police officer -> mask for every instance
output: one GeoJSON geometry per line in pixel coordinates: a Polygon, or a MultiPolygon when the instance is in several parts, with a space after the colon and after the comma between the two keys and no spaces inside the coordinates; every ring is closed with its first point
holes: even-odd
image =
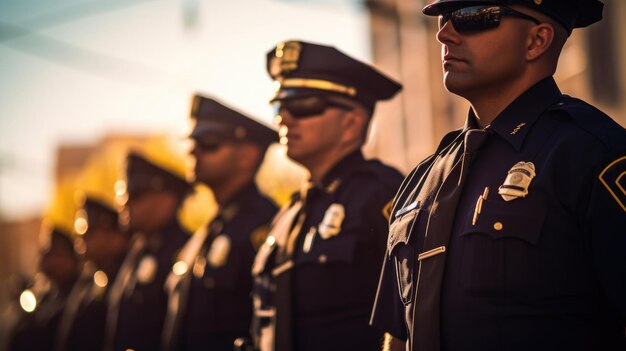
{"type": "Polygon", "coordinates": [[[50,223],[45,222],[42,229],[45,240],[42,247],[39,271],[32,284],[20,294],[20,302],[23,310],[9,338],[9,350],[14,351],[25,350],[23,351],[52,350],[56,333],[58,329],[62,311],[66,303],[68,295],[79,274],[79,256],[74,249],[74,240],[72,232],[69,227],[54,221],[50,223]]]}
{"type": "Polygon", "coordinates": [[[160,346],[160,337],[167,307],[167,296],[164,289],[164,283],[179,250],[188,238],[189,233],[182,228],[177,218],[177,212],[186,196],[193,190],[185,178],[185,166],[182,159],[174,160],[173,155],[167,155],[161,150],[146,148],[144,152],[133,151],[127,156],[126,187],[118,187],[122,204],[126,199],[120,219],[134,235],[131,245],[117,276],[109,296],[105,342],[105,350],[158,350],[160,346]]]}
{"type": "MultiPolygon", "coordinates": [[[[111,284],[114,280],[128,247],[129,236],[119,228],[118,214],[112,202],[90,194],[86,197],[82,195],[82,204],[76,216],[75,225],[75,231],[82,236],[78,240],[83,240],[85,251],[84,257],[85,261],[80,278],[73,287],[62,315],[55,343],[56,350],[101,350],[104,343],[104,337],[107,307],[107,299],[111,284]]],[[[112,196],[113,189],[109,190],[112,196]]]]}
{"type": "Polygon", "coordinates": [[[169,306],[163,333],[164,349],[233,351],[233,341],[239,337],[248,337],[252,312],[250,268],[256,251],[266,237],[268,224],[277,211],[276,205],[260,193],[253,181],[269,145],[278,140],[276,131],[233,109],[211,98],[197,95],[193,99],[191,117],[195,125],[190,137],[194,143],[191,153],[195,160],[195,179],[211,187],[218,206],[217,215],[188,241],[174,266],[167,283],[169,294],[169,306]]]}
{"type": "Polygon", "coordinates": [[[386,208],[402,180],[400,173],[376,160],[365,160],[361,152],[376,102],[393,97],[401,88],[399,84],[368,65],[352,58],[332,47],[299,41],[282,42],[267,54],[267,69],[279,88],[273,100],[280,123],[281,142],[287,145],[287,155],[309,171],[310,178],[303,190],[295,195],[276,217],[267,240],[258,253],[253,268],[255,280],[255,314],[259,332],[259,345],[262,350],[288,351],[293,350],[377,350],[380,346],[381,333],[368,326],[368,317],[375,294],[376,280],[384,254],[387,230],[386,208]]]}
{"type": "Polygon", "coordinates": [[[484,1],[439,0],[423,8],[426,15],[439,16],[437,39],[442,45],[444,84],[449,91],[466,99],[471,105],[464,128],[446,135],[434,155],[418,165],[405,181],[394,203],[387,251],[372,322],[390,332],[395,349],[410,350],[624,350],[624,328],[626,316],[626,195],[621,178],[626,170],[626,131],[602,112],[580,100],[561,94],[553,78],[561,49],[572,30],[601,20],[603,5],[597,1],[536,0],[484,1]]]}

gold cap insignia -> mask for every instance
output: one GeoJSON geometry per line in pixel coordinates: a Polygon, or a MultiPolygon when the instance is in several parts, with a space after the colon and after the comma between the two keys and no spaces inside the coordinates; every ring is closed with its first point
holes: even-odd
{"type": "Polygon", "coordinates": [[[201,97],[196,95],[196,96],[193,97],[191,107],[190,116],[194,117],[194,119],[197,115],[202,99],[201,97]]]}
{"type": "Polygon", "coordinates": [[[528,189],[532,179],[536,176],[534,163],[530,162],[525,162],[521,161],[517,163],[510,169],[503,185],[498,188],[498,192],[505,201],[510,201],[520,197],[525,197],[528,193],[528,189]]]}
{"type": "Polygon", "coordinates": [[[288,41],[286,42],[282,42],[277,45],[274,55],[271,59],[270,64],[270,73],[273,77],[282,76],[291,73],[297,69],[302,46],[298,41],[288,41]]]}
{"type": "Polygon", "coordinates": [[[138,282],[142,284],[147,284],[153,281],[155,277],[158,267],[158,263],[155,257],[151,255],[147,255],[140,262],[137,269],[136,274],[138,282]]]}
{"type": "Polygon", "coordinates": [[[231,241],[229,237],[225,235],[218,235],[213,241],[209,250],[207,254],[207,260],[209,264],[213,267],[220,267],[224,265],[227,261],[231,248],[231,241]]]}
{"type": "Polygon", "coordinates": [[[330,205],[326,211],[322,221],[318,226],[318,231],[320,235],[323,239],[328,239],[339,234],[341,230],[341,226],[345,217],[345,211],[344,206],[340,204],[335,203],[330,205]]]}

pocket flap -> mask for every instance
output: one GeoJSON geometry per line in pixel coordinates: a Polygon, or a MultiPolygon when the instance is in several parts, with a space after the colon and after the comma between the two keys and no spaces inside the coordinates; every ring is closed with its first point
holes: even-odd
{"type": "Polygon", "coordinates": [[[522,240],[532,245],[537,245],[540,237],[547,210],[545,203],[536,199],[526,198],[504,203],[493,201],[487,201],[483,203],[481,214],[477,218],[476,223],[472,225],[472,218],[468,218],[464,229],[460,235],[462,236],[474,233],[482,233],[486,234],[495,240],[506,238],[514,238],[522,240]]]}
{"type": "Polygon", "coordinates": [[[390,227],[387,248],[390,254],[397,245],[401,243],[408,246],[410,240],[414,225],[421,211],[418,207],[404,213],[393,222],[390,227]]]}

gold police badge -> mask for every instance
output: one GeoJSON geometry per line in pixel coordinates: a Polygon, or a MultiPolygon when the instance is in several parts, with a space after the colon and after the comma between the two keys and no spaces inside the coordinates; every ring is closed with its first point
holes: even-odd
{"type": "Polygon", "coordinates": [[[218,235],[213,241],[209,250],[207,254],[207,262],[214,268],[223,266],[227,262],[228,258],[231,248],[231,241],[229,237],[225,235],[218,235]]]}
{"type": "Polygon", "coordinates": [[[330,205],[326,211],[322,221],[318,226],[318,232],[320,236],[324,239],[328,239],[335,236],[339,234],[341,230],[341,226],[345,217],[345,210],[343,205],[336,203],[330,205]]]}
{"type": "Polygon", "coordinates": [[[528,193],[528,189],[532,180],[536,176],[534,163],[520,161],[513,166],[509,171],[503,185],[498,188],[498,192],[505,201],[510,201],[520,197],[525,197],[528,193]]]}
{"type": "Polygon", "coordinates": [[[143,284],[147,284],[153,281],[155,277],[158,267],[158,263],[155,257],[151,255],[146,255],[140,262],[137,269],[136,274],[137,279],[139,283],[143,284]]]}

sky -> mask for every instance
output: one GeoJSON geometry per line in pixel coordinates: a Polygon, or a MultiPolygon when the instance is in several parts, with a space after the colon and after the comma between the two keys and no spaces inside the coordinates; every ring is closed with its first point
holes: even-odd
{"type": "Polygon", "coordinates": [[[76,145],[94,143],[109,133],[169,133],[182,136],[187,129],[190,98],[195,91],[217,98],[268,123],[272,121],[272,112],[267,102],[273,89],[265,70],[265,54],[283,39],[301,39],[335,46],[358,59],[370,61],[369,25],[367,12],[359,0],[36,0],[0,1],[0,215],[5,219],[15,219],[40,213],[54,188],[53,175],[56,150],[62,144],[76,145]]]}

